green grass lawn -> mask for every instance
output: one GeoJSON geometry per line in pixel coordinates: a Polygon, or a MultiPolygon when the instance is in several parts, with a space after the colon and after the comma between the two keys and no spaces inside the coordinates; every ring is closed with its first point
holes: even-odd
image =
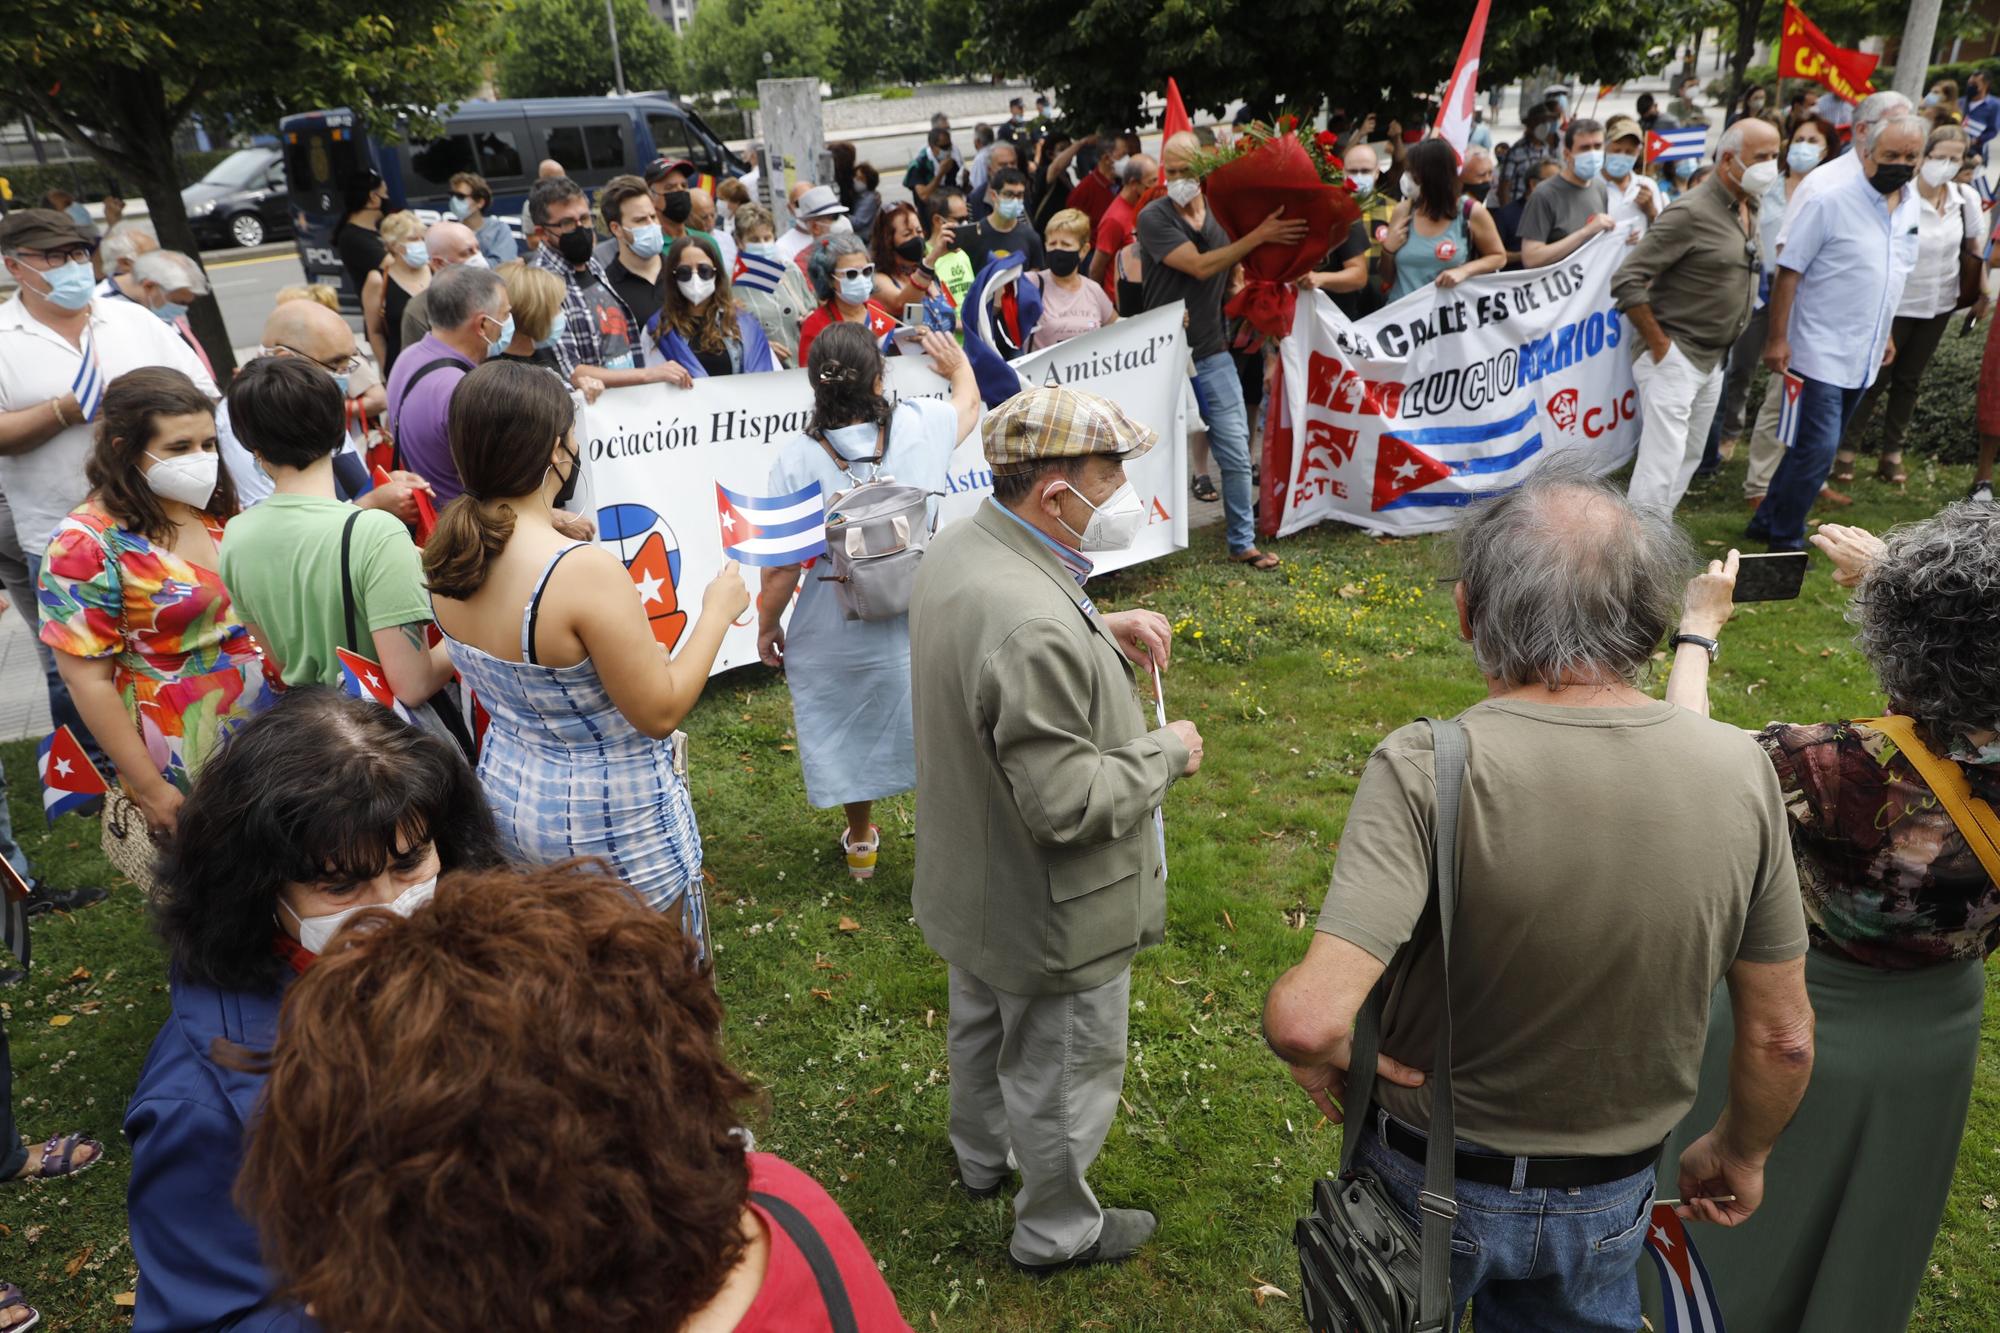
{"type": "MultiPolygon", "coordinates": [[[[769,1093],[757,1125],[761,1145],[809,1169],[836,1195],[872,1248],[917,1329],[1206,1331],[1298,1327],[1296,1299],[1253,1298],[1262,1281],[1297,1295],[1289,1229],[1315,1177],[1335,1163],[1339,1143],[1261,1045],[1257,1012],[1269,981],[1301,955],[1337,850],[1349,796],[1375,740],[1414,716],[1465,707],[1482,693],[1451,616],[1448,544],[1434,539],[1385,541],[1329,526],[1284,543],[1282,576],[1254,576],[1222,561],[1218,531],[1200,533],[1191,552],[1103,581],[1102,602],[1158,608],[1180,631],[1168,687],[1170,714],[1193,716],[1207,739],[1207,766],[1169,799],[1169,941],[1137,960],[1125,1101],[1091,1179],[1106,1203],[1154,1207],[1162,1230],[1139,1261],[1035,1283],[1007,1266],[1008,1204],[968,1201],[955,1188],[946,1128],[945,973],[910,920],[911,800],[885,803],[882,872],[867,885],[848,880],[836,850],[837,818],[805,806],[782,680],[757,668],[715,682],[693,720],[695,787],[710,868],[719,966],[732,1051],[769,1093]]],[[[162,962],[129,885],[106,904],[37,929],[35,976],[5,996],[21,1123],[31,1135],[83,1126],[111,1140],[109,1165],[75,1181],[0,1191],[0,1277],[24,1285],[56,1329],[115,1329],[136,1274],[121,1211],[127,1159],[116,1130],[166,998],[162,962]]],[[[1869,715],[1881,703],[1842,618],[1846,600],[1817,560],[1800,601],[1746,609],[1729,631],[1714,685],[1715,716],[1741,726],[1869,715]]],[[[1972,1116],[1916,1327],[1967,1333],[1999,1327],[2000,1070],[1990,1022],[1972,1116]]],[[[95,824],[71,817],[44,833],[29,743],[0,749],[13,782],[14,820],[41,871],[59,885],[104,881],[95,824]]],[[[1863,481],[1858,506],[1838,517],[1876,527],[1924,516],[1963,492],[1965,471],[1916,461],[1907,495],[1863,481]]],[[[1682,513],[1702,546],[1718,552],[1741,531],[1740,461],[1691,496],[1682,513]]]]}

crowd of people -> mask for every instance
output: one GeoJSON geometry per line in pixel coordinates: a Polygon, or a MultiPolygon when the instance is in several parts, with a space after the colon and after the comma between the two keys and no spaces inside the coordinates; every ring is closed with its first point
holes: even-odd
{"type": "MultiPolygon", "coordinates": [[[[1066,388],[1024,388],[990,410],[956,334],[976,278],[1013,269],[1041,298],[1028,352],[1179,302],[1209,457],[1189,485],[1222,505],[1228,560],[1265,572],[1280,560],[1257,545],[1250,445],[1264,366],[1224,310],[1249,253],[1308,233],[1280,211],[1232,239],[1203,197],[1203,153],[1228,126],[1169,135],[1155,158],[1128,132],[1070,135],[1019,101],[962,156],[940,116],[893,198],[848,145],[827,184],[795,182],[784,227],[736,181],[708,193],[676,158],[589,191],[546,162],[515,233],[479,175],[453,177],[450,216],[424,226],[360,178],[335,243],[362,302],[359,338],[324,286],[284,292],[223,393],[185,321],[202,269],[126,220],[95,242],[66,210],[20,209],[0,220],[0,253],[18,292],[0,308],[0,573],[37,637],[52,716],[83,744],[154,844],[157,921],[171,960],[171,1007],[126,1112],[137,1329],[482,1327],[514,1322],[694,1329],[907,1328],[865,1244],[818,1183],[753,1145],[754,1088],[726,1056],[686,735],[729,626],[753,615],[760,659],[786,676],[808,803],[839,814],[842,865],[868,880],[884,854],[875,803],[914,789],[918,824],[914,920],[949,972],[950,1140],[967,1196],[1013,1195],[1012,1263],[1036,1276],[1136,1255],[1158,1219],[1100,1203],[1087,1178],[1122,1090],[1133,956],[1165,933],[1164,798],[1204,761],[1194,722],[1146,724],[1132,675],[1169,666],[1172,629],[1153,611],[1101,612],[1086,587],[1094,554],[1128,546],[1145,515],[1124,468],[1158,441],[1113,402],[1066,388]],[[609,388],[802,369],[813,409],[770,468],[770,493],[838,495],[885,480],[940,494],[958,441],[979,432],[992,499],[931,541],[906,605],[863,619],[803,564],[720,569],[671,653],[576,497],[579,411],[609,388]],[[885,357],[925,356],[948,396],[890,401],[885,357]]],[[[1642,432],[1623,490],[1554,462],[1461,524],[1456,607],[1490,698],[1471,710],[1461,925],[1483,945],[1452,960],[1459,1138],[1452,1298],[1492,1327],[1636,1328],[1636,1262],[1656,1188],[1682,1200],[1732,1323],[1768,1330],[1898,1328],[1913,1306],[1964,1128],[2000,889],[1962,810],[1986,807],[2000,701],[1981,682],[1998,643],[1978,605],[2000,582],[1990,474],[2000,435],[2000,355],[1990,342],[1973,500],[1882,540],[1831,524],[1811,539],[1856,591],[1861,640],[1895,716],[1773,725],[1753,740],[1707,720],[1706,673],[1730,615],[1735,556],[1699,575],[1672,513],[1704,463],[1744,433],[1755,369],[1773,372],[1751,436],[1752,535],[1799,550],[1813,503],[1849,480],[1881,403],[1880,477],[1893,485],[1923,372],[1953,312],[1983,313],[1985,216],[1967,182],[2000,118],[1983,76],[1916,109],[1882,92],[1840,116],[1740,97],[1711,154],[1646,164],[1647,131],[1707,120],[1695,82],[1662,109],[1594,120],[1553,86],[1509,146],[1479,123],[1468,146],[1331,118],[1360,218],[1302,281],[1354,317],[1500,271],[1561,263],[1601,235],[1622,235],[1612,294],[1631,329],[1642,432]],[[1636,684],[1670,630],[1675,666],[1662,702],[1636,684]]],[[[1422,724],[1391,734],[1368,761],[1309,953],[1271,989],[1265,1037],[1330,1119],[1348,1115],[1353,1021],[1386,975],[1394,992],[1358,1148],[1410,1220],[1423,1207],[1427,1055],[1446,1016],[1432,887],[1433,741],[1422,724]]],[[[103,1159],[103,1142],[64,1131],[19,1152],[0,1031],[0,1176],[69,1176],[103,1159]]],[[[45,888],[0,825],[33,911],[87,908],[104,890],[45,888]]],[[[24,1293],[0,1283],[0,1332],[29,1319],[24,1293]]]]}

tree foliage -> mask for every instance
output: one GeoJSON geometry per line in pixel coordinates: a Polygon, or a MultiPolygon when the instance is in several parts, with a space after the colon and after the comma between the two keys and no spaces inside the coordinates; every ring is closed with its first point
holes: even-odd
{"type": "MultiPolygon", "coordinates": [[[[31,117],[87,149],[111,171],[140,185],[163,246],[193,254],[197,248],[182,205],[174,138],[190,119],[270,131],[287,112],[345,105],[380,133],[392,133],[398,116],[413,110],[416,129],[479,85],[502,0],[289,0],[88,0],[84,7],[55,0],[7,0],[7,21],[0,25],[0,111],[31,117]]],[[[235,365],[218,309],[208,296],[192,312],[195,328],[220,375],[235,365]]]]}
{"type": "MultiPolygon", "coordinates": [[[[502,94],[509,97],[590,96],[614,91],[614,74],[604,0],[517,0],[505,23],[506,44],[498,62],[498,80],[502,94]]],[[[677,88],[682,81],[680,41],[669,26],[652,15],[644,0],[613,0],[626,87],[632,91],[677,88]]]]}
{"type": "Polygon", "coordinates": [[[835,26],[825,7],[814,0],[705,0],[697,6],[685,43],[685,61],[691,86],[707,91],[727,89],[752,96],[761,78],[828,77],[836,35],[835,26]]]}

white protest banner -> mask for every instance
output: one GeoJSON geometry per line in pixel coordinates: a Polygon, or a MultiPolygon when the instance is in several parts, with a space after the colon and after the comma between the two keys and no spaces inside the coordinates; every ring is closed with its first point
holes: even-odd
{"type": "Polygon", "coordinates": [[[1564,451],[1579,453],[1599,472],[1613,471],[1633,455],[1639,439],[1638,403],[1628,357],[1635,332],[1616,310],[1608,289],[1624,250],[1621,236],[1600,236],[1552,267],[1480,277],[1447,290],[1426,288],[1360,321],[1349,320],[1320,292],[1299,301],[1292,332],[1281,344],[1286,412],[1292,446],[1278,532],[1284,536],[1331,517],[1388,535],[1450,529],[1465,505],[1519,483],[1545,458],[1564,451]]]}
{"type": "MultiPolygon", "coordinates": [[[[587,408],[577,431],[584,460],[584,487],[574,507],[595,515],[600,543],[615,552],[631,573],[659,642],[674,649],[699,611],[703,590],[724,564],[718,486],[782,514],[767,481],[781,449],[806,428],[813,399],[803,371],[794,371],[698,379],[690,390],[654,384],[609,390],[587,408]]],[[[1098,559],[1100,571],[1151,559],[1186,546],[1185,433],[1180,411],[1187,359],[1178,306],[1103,329],[1014,363],[1033,385],[1059,383],[1112,397],[1135,419],[1161,432],[1161,443],[1130,471],[1151,518],[1131,547],[1098,559]]],[[[958,446],[939,513],[941,525],[967,516],[992,489],[976,431],[958,446]]],[[[887,359],[884,390],[890,398],[948,395],[948,386],[921,357],[887,359]]],[[[755,604],[729,631],[715,665],[717,673],[756,660],[755,604]]],[[[754,595],[759,571],[745,567],[754,595]]]]}

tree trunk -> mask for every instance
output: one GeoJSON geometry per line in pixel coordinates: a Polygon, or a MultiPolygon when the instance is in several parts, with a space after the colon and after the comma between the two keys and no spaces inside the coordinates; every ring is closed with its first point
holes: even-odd
{"type": "MultiPolygon", "coordinates": [[[[1746,74],[1754,49],[1757,29],[1766,0],[1735,0],[1736,18],[1736,40],[1730,61],[1731,81],[1728,104],[1733,107],[1742,94],[1746,83],[1746,74]]],[[[1770,92],[1768,106],[1775,108],[1782,104],[1775,86],[1770,92]]]]}
{"type": "MultiPolygon", "coordinates": [[[[190,226],[183,201],[177,165],[169,152],[165,178],[150,174],[140,183],[161,248],[178,251],[200,263],[199,246],[190,226]]],[[[188,320],[209,358],[218,388],[226,388],[236,367],[232,344],[213,290],[190,305],[188,320]]]]}

